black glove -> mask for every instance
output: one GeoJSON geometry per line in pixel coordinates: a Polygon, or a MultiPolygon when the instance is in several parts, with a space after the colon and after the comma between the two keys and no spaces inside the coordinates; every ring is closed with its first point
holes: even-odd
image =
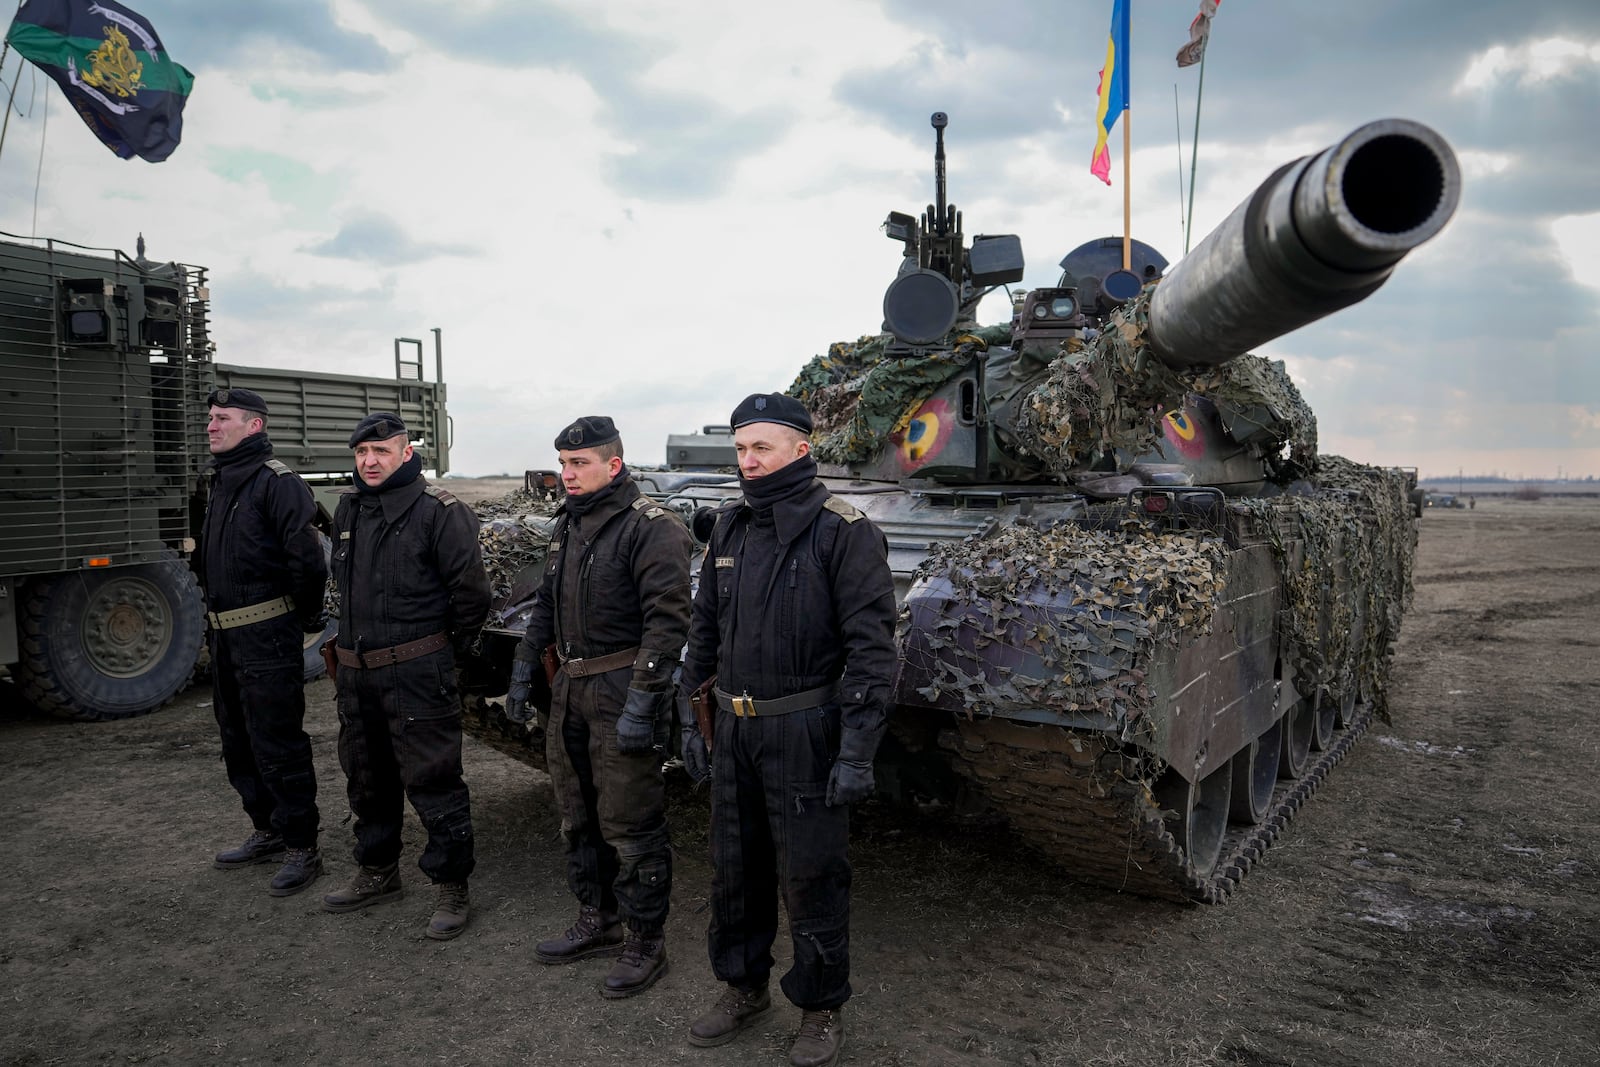
{"type": "Polygon", "coordinates": [[[646,753],[657,747],[656,728],[659,709],[664,698],[670,698],[671,693],[658,693],[641,691],[630,687],[627,692],[623,710],[617,724],[618,749],[622,754],[634,755],[646,753]]]}
{"type": "Polygon", "coordinates": [[[304,634],[321,634],[326,628],[329,621],[329,614],[324,610],[319,610],[312,614],[301,614],[299,618],[299,626],[304,634]]]}
{"type": "Polygon", "coordinates": [[[532,712],[528,705],[531,694],[531,686],[534,665],[532,661],[519,656],[513,663],[510,685],[507,694],[505,713],[508,720],[514,723],[525,724],[531,720],[532,712]]]}
{"type": "Polygon", "coordinates": [[[681,728],[680,740],[681,754],[685,769],[693,782],[698,784],[707,780],[710,776],[710,755],[704,738],[697,725],[691,722],[681,728]]]}
{"type": "Polygon", "coordinates": [[[833,764],[826,791],[825,802],[827,806],[842,806],[862,801],[871,796],[875,786],[872,761],[876,748],[876,738],[857,729],[846,728],[841,731],[841,744],[839,756],[833,764]]]}

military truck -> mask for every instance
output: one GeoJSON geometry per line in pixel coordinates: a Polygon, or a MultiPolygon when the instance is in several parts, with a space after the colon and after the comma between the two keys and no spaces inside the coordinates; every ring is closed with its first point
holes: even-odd
{"type": "MultiPolygon", "coordinates": [[[[213,387],[248,387],[261,393],[271,407],[269,431],[279,457],[324,490],[348,478],[352,460],[345,443],[350,427],[369,409],[393,409],[406,419],[433,467],[448,470],[450,437],[439,330],[434,330],[435,380],[424,381],[422,340],[396,338],[393,379],[224,365],[214,362],[208,272],[204,267],[145,259],[142,236],[133,258],[120,251],[0,234],[0,659],[31,703],[67,719],[102,720],[138,715],[162,706],[188,684],[200,657],[206,627],[200,587],[188,563],[205,512],[206,397],[213,387]]],[[[310,652],[307,672],[320,671],[320,658],[310,652]]]]}

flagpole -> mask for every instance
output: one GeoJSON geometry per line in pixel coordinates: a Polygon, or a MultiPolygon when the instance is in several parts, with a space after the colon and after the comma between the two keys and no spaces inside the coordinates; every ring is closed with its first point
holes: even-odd
{"type": "Polygon", "coordinates": [[[1130,154],[1131,150],[1131,106],[1123,111],[1123,200],[1124,230],[1123,237],[1122,270],[1131,269],[1131,194],[1130,190],[1131,170],[1130,154]]]}
{"type": "MultiPolygon", "coordinates": [[[[1124,271],[1131,270],[1131,98],[1126,100],[1122,116],[1123,136],[1123,205],[1124,223],[1122,265],[1124,271]]],[[[1128,56],[1116,59],[1123,70],[1124,87],[1130,86],[1131,64],[1131,32],[1132,0],[1128,0],[1124,43],[1127,47],[1128,56]]]]}
{"type": "Polygon", "coordinates": [[[1198,137],[1206,60],[1207,49],[1201,52],[1199,79],[1197,91],[1196,113],[1191,148],[1191,171],[1189,179],[1189,195],[1187,216],[1184,228],[1185,240],[1183,253],[1188,254],[1191,233],[1196,164],[1198,147],[1198,137]]]}
{"type": "MultiPolygon", "coordinates": [[[[16,90],[20,82],[20,78],[24,65],[19,58],[19,68],[5,105],[6,109],[4,121],[0,121],[0,156],[3,156],[3,150],[16,90]]],[[[0,61],[3,61],[4,53],[0,51],[0,61]]],[[[6,41],[6,48],[9,49],[9,41],[6,41]]],[[[3,81],[0,81],[0,86],[3,86],[3,81]]]]}

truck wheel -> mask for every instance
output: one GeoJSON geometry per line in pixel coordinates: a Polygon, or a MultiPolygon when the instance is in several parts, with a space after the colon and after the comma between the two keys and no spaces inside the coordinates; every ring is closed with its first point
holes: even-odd
{"type": "Polygon", "coordinates": [[[16,674],[25,696],[38,707],[64,718],[82,721],[112,720],[145,714],[167,703],[188,684],[199,656],[204,629],[203,603],[196,580],[186,564],[174,557],[147,564],[104,570],[86,570],[39,579],[28,585],[21,609],[22,650],[16,674]]]}

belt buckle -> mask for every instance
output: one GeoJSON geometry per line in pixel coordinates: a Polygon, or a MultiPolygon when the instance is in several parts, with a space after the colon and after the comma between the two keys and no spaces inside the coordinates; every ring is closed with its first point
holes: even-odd
{"type": "Polygon", "coordinates": [[[733,710],[736,717],[756,717],[756,712],[753,699],[746,695],[732,697],[733,710]]]}

